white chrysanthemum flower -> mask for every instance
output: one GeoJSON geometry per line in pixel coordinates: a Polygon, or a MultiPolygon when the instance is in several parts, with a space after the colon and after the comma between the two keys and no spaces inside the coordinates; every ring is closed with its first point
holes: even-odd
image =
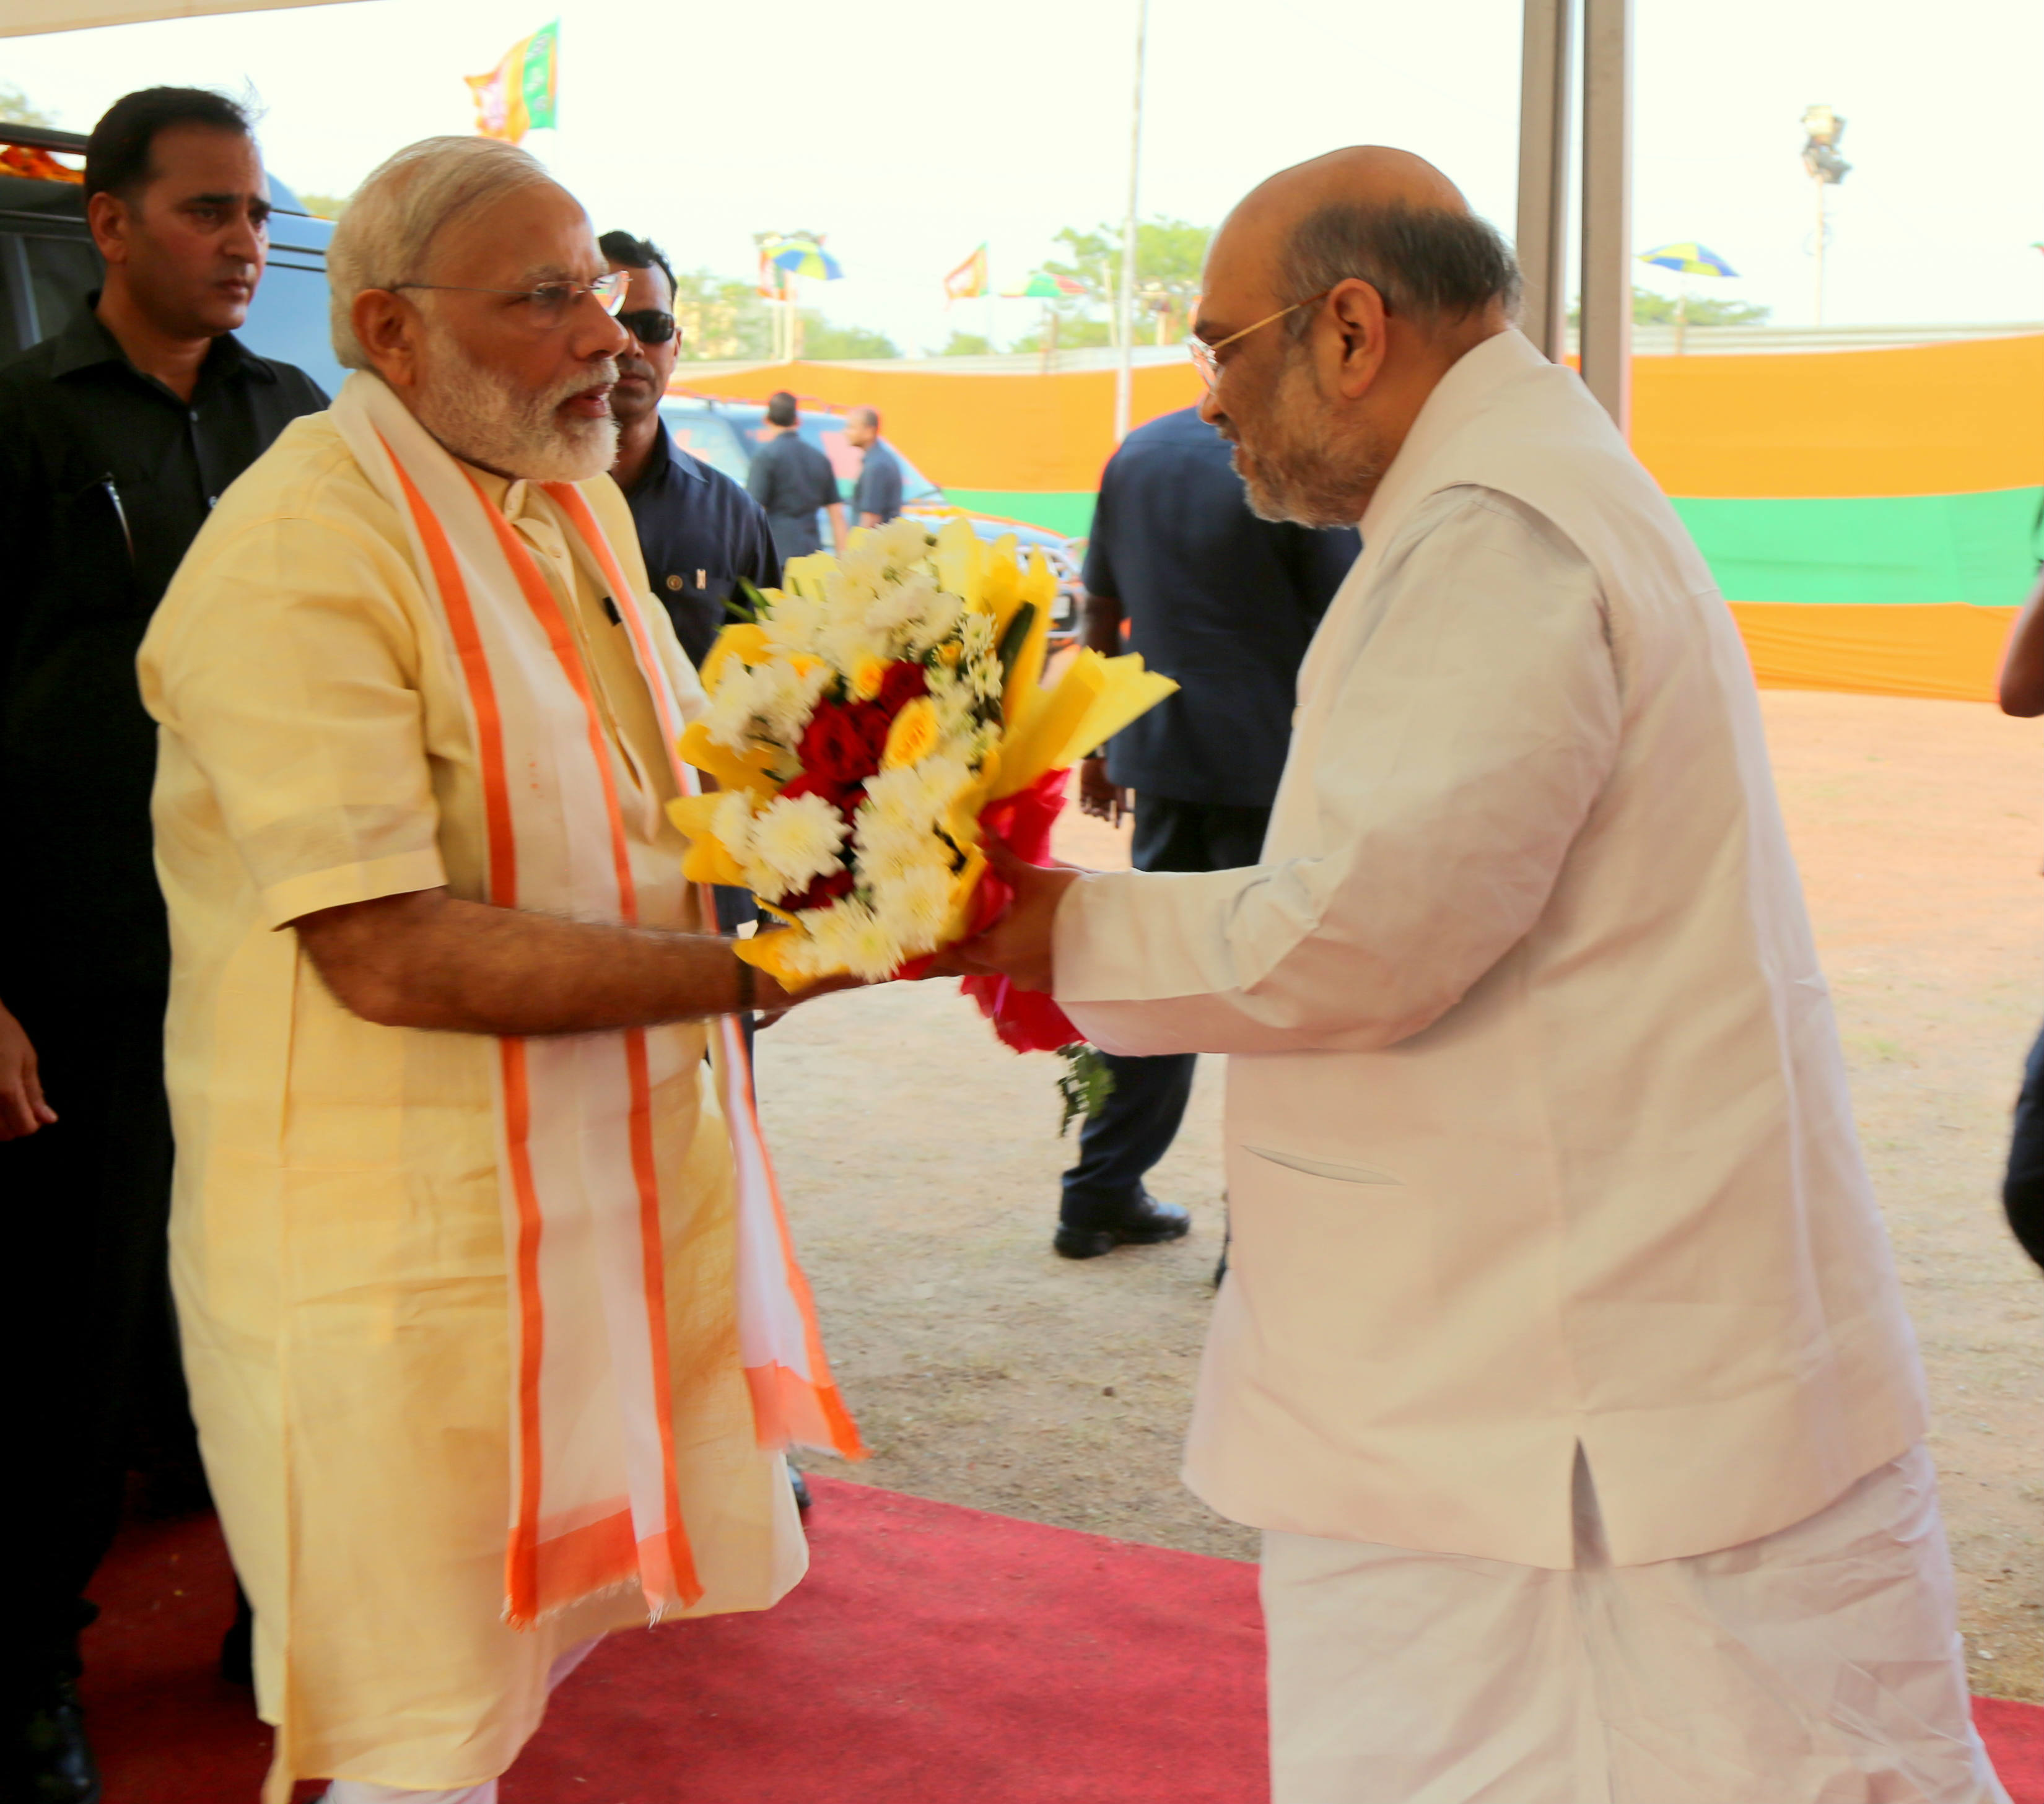
{"type": "Polygon", "coordinates": [[[908,516],[901,516],[875,529],[870,543],[876,547],[886,564],[904,569],[927,560],[934,541],[922,522],[908,516]]]}
{"type": "Polygon", "coordinates": [[[748,748],[759,697],[756,672],[732,660],[726,663],[709,709],[704,717],[706,732],[715,743],[741,752],[748,748]]]}
{"type": "Polygon", "coordinates": [[[917,956],[936,949],[951,912],[952,881],[949,869],[940,863],[922,863],[906,868],[874,892],[876,917],[880,925],[909,956],[917,956]]]}
{"type": "Polygon", "coordinates": [[[990,616],[975,611],[964,613],[959,630],[965,658],[968,661],[993,655],[996,649],[993,620],[990,616]]]}
{"type": "Polygon", "coordinates": [[[912,654],[919,657],[956,635],[966,609],[962,599],[950,592],[937,589],[923,609],[920,618],[909,631],[909,648],[912,654]]]}
{"type": "Polygon", "coordinates": [[[734,859],[743,862],[751,843],[754,814],[751,795],[743,789],[723,792],[720,797],[711,818],[710,832],[734,859]]]}
{"type": "Polygon", "coordinates": [[[999,659],[990,656],[972,657],[967,664],[966,679],[974,695],[981,700],[989,701],[998,700],[1003,693],[1005,679],[999,659]]]}
{"type": "Polygon", "coordinates": [[[882,584],[889,560],[878,534],[871,528],[855,535],[856,543],[849,543],[840,562],[846,577],[870,589],[878,589],[882,584]]]}
{"type": "Polygon", "coordinates": [[[889,649],[885,639],[870,631],[863,618],[832,622],[820,636],[820,650],[835,670],[850,683],[863,666],[874,659],[884,663],[889,660],[889,649]]]}
{"type": "Polygon", "coordinates": [[[763,667],[756,689],[755,706],[766,737],[790,746],[798,742],[820,697],[831,682],[832,672],[820,662],[804,671],[784,659],[777,658],[769,666],[763,667]]]}
{"type": "Polygon", "coordinates": [[[823,969],[846,970],[869,981],[879,981],[889,977],[909,954],[869,906],[853,897],[832,908],[813,928],[819,950],[828,961],[823,969]]]}
{"type": "Polygon", "coordinates": [[[805,597],[789,593],[775,602],[770,612],[763,614],[759,623],[770,643],[790,652],[814,653],[816,637],[823,623],[823,612],[819,605],[805,597]]]}
{"type": "Polygon", "coordinates": [[[821,796],[805,795],[795,797],[778,797],[753,817],[747,857],[742,861],[748,887],[769,902],[805,890],[814,880],[840,868],[840,850],[848,831],[839,812],[821,796]]]}

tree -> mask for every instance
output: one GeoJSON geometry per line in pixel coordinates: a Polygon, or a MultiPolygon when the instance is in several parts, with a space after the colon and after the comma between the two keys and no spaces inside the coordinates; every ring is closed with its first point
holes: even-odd
{"type": "Polygon", "coordinates": [[[342,217],[349,203],[349,197],[339,197],[323,194],[302,191],[298,197],[307,213],[311,216],[336,222],[342,217]]]}
{"type": "Polygon", "coordinates": [[[55,119],[34,106],[21,88],[0,83],[0,121],[52,129],[56,124],[55,119]]]}
{"type": "Polygon", "coordinates": [[[799,355],[821,360],[898,358],[901,354],[898,347],[886,334],[863,327],[832,324],[817,311],[803,309],[799,313],[799,355]]]}
{"type": "MultiPolygon", "coordinates": [[[[1138,224],[1135,244],[1135,301],[1137,319],[1151,317],[1158,343],[1169,343],[1185,336],[1193,304],[1200,291],[1204,261],[1214,229],[1161,216],[1138,224]]],[[[1062,314],[1057,340],[1061,347],[1085,342],[1067,332],[1064,321],[1087,320],[1096,307],[1107,309],[1108,342],[1115,342],[1122,242],[1120,228],[1104,224],[1089,233],[1069,227],[1057,235],[1057,241],[1070,248],[1070,259],[1046,261],[1039,272],[1077,282],[1085,292],[1082,306],[1062,314]]]]}
{"type": "Polygon", "coordinates": [[[1060,307],[1049,309],[1047,323],[1015,341],[1010,348],[1016,352],[1039,352],[1047,350],[1069,350],[1104,347],[1112,343],[1112,328],[1110,320],[1092,318],[1076,309],[1060,307]]]}
{"type": "Polygon", "coordinates": [[[992,354],[995,348],[991,340],[983,335],[963,332],[954,329],[948,341],[937,354],[943,356],[984,355],[992,354]]]}
{"type": "MultiPolygon", "coordinates": [[[[1771,317],[1771,309],[1766,305],[1719,297],[1700,297],[1688,296],[1683,310],[1687,325],[1696,327],[1763,324],[1771,317]]],[[[1670,324],[1676,321],[1679,300],[1637,287],[1634,288],[1633,314],[1635,324],[1670,324]]]]}
{"type": "MultiPolygon", "coordinates": [[[[1765,305],[1723,298],[1686,296],[1685,324],[1692,327],[1759,324],[1771,318],[1771,308],[1765,305]]],[[[1635,285],[1633,289],[1633,322],[1636,324],[1673,324],[1676,320],[1679,300],[1635,285]]],[[[1572,304],[1567,319],[1570,326],[1581,326],[1580,301],[1572,304]]]]}
{"type": "Polygon", "coordinates": [[[678,355],[682,360],[764,359],[773,355],[772,322],[768,305],[751,282],[719,278],[706,269],[678,273],[673,308],[682,333],[678,355]]]}

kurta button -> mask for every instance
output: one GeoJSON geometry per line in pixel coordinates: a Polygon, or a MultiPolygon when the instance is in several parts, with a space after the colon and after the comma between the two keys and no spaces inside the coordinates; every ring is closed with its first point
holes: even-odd
{"type": "Polygon", "coordinates": [[[665,579],[666,585],[670,591],[678,592],[684,587],[683,580],[678,574],[669,574],[665,579]]]}

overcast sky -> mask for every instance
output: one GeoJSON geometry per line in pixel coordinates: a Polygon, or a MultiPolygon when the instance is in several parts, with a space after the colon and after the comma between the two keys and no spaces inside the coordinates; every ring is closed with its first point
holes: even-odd
{"type": "MultiPolygon", "coordinates": [[[[353,0],[353,3],[0,40],[0,78],[79,131],[119,93],[156,81],[251,90],[267,112],[260,130],[271,167],[297,187],[343,194],[402,143],[474,126],[463,75],[489,68],[517,34],[561,17],[562,126],[527,140],[588,205],[599,230],[620,225],[659,239],[678,264],[749,274],[753,232],[809,228],[824,233],[847,278],[811,293],[831,317],[883,328],[906,348],[940,344],[952,326],[985,329],[979,303],[943,308],[941,276],[986,238],[997,286],[1017,284],[1060,228],[1120,217],[1127,176],[1135,0],[1040,0],[999,9],[951,0],[701,4],[696,0],[528,0],[529,17],[499,0],[353,0]]],[[[1767,303],[1785,325],[1811,321],[1813,191],[1799,163],[1804,106],[1827,102],[1850,119],[1841,149],[1854,167],[1834,199],[1827,317],[1833,324],[2044,320],[2044,9],[2037,0],[1946,0],[1934,8],[1878,0],[1639,0],[1635,244],[1700,239],[1742,273],[1696,290],[1767,303]]],[[[1435,0],[1426,6],[1295,0],[1254,8],[1208,0],[1152,0],[1142,209],[1210,224],[1251,184],[1274,169],[1344,142],[1386,141],[1430,157],[1510,233],[1516,155],[1519,0],[1435,0]]],[[[997,321],[1002,338],[1028,329],[1033,304],[1006,302],[997,321]]]]}

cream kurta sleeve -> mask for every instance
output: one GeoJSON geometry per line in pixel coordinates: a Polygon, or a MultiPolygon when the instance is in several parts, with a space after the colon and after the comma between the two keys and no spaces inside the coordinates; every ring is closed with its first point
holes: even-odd
{"type": "Polygon", "coordinates": [[[207,551],[202,607],[187,592],[144,654],[144,700],[167,732],[175,735],[207,784],[271,928],[321,908],[442,885],[448,881],[438,843],[440,819],[422,731],[417,628],[398,600],[417,585],[394,546],[356,535],[344,525],[284,515],[257,520],[207,551]]]}
{"type": "Polygon", "coordinates": [[[1317,745],[1295,748],[1274,812],[1270,844],[1284,855],[1258,867],[1193,874],[1120,873],[1089,876],[1067,892],[1055,922],[1055,996],[1087,1037],[1116,1054],[1375,1049],[1414,1034],[1443,1015],[1533,926],[1617,754],[1621,700],[1596,574],[1577,549],[1538,513],[1493,490],[1458,486],[1420,507],[1375,571],[1367,620],[1343,666],[1324,673],[1339,698],[1317,745]]]}

